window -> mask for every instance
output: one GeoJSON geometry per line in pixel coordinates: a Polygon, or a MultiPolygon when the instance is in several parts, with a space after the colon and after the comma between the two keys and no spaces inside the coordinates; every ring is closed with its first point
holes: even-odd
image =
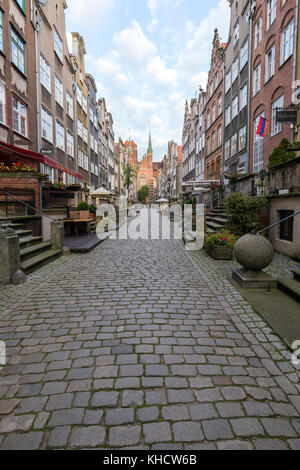
{"type": "Polygon", "coordinates": [[[68,131],[67,132],[67,153],[70,157],[74,158],[74,139],[73,134],[68,131]]]}
{"type": "Polygon", "coordinates": [[[214,122],[216,117],[216,109],[215,104],[213,104],[212,111],[212,122],[214,122]]]}
{"type": "Polygon", "coordinates": [[[229,158],[230,158],[231,154],[231,142],[229,138],[225,143],[225,160],[229,158]]]}
{"type": "Polygon", "coordinates": [[[255,68],[254,72],[253,89],[253,96],[254,96],[260,91],[261,79],[261,64],[260,64],[255,68]]]}
{"type": "Polygon", "coordinates": [[[222,130],[220,126],[218,129],[218,146],[219,148],[222,144],[222,130]]]}
{"type": "Polygon", "coordinates": [[[253,167],[253,171],[257,173],[263,168],[263,157],[264,139],[258,135],[256,133],[259,123],[260,117],[264,117],[264,113],[261,114],[261,115],[257,117],[254,121],[254,143],[253,141],[254,149],[254,156],[253,167]]]}
{"type": "Polygon", "coordinates": [[[282,123],[277,123],[276,118],[276,109],[279,108],[283,108],[284,106],[284,96],[282,96],[272,103],[272,117],[271,134],[272,136],[277,134],[281,132],[283,128],[282,125],[282,123]]]}
{"type": "Polygon", "coordinates": [[[235,83],[233,82],[237,79],[238,73],[238,57],[237,57],[232,66],[232,83],[235,83]]]}
{"type": "Polygon", "coordinates": [[[48,175],[49,178],[52,183],[55,183],[55,172],[54,168],[48,166],[44,164],[41,164],[41,167],[42,173],[48,175]]]}
{"type": "Polygon", "coordinates": [[[40,81],[41,83],[48,92],[51,93],[51,69],[49,64],[46,60],[42,54],[40,54],[40,81]]]}
{"type": "Polygon", "coordinates": [[[294,25],[293,20],[285,27],[281,35],[281,64],[283,64],[293,53],[293,34],[294,36],[293,28],[294,30],[293,25],[294,25]]]}
{"type": "Polygon", "coordinates": [[[20,7],[25,14],[25,0],[16,0],[17,3],[20,7]]]}
{"type": "Polygon", "coordinates": [[[3,53],[4,49],[4,31],[3,16],[3,12],[0,8],[0,49],[3,53]]]}
{"type": "Polygon", "coordinates": [[[0,122],[4,124],[6,124],[6,93],[5,84],[1,82],[0,83],[0,122]]]}
{"type": "Polygon", "coordinates": [[[81,119],[77,119],[77,135],[82,138],[83,136],[83,126],[81,121],[79,120],[81,119]]]}
{"type": "Polygon", "coordinates": [[[89,169],[89,162],[88,157],[85,153],[84,156],[84,167],[83,165],[84,170],[88,171],[89,169]]]}
{"type": "Polygon", "coordinates": [[[229,90],[231,86],[231,71],[230,69],[226,75],[225,82],[225,92],[226,94],[229,90]]]}
{"type": "Polygon", "coordinates": [[[265,82],[266,82],[274,75],[275,69],[275,45],[273,45],[266,54],[266,63],[265,78],[265,82]]]}
{"type": "Polygon", "coordinates": [[[213,132],[212,137],[212,151],[215,151],[216,145],[216,137],[215,132],[213,132]]]}
{"type": "Polygon", "coordinates": [[[208,112],[207,117],[207,130],[209,128],[211,123],[210,122],[210,112],[208,112]]]}
{"type": "Polygon", "coordinates": [[[248,97],[248,88],[247,83],[243,85],[240,90],[240,111],[247,105],[248,97]]]}
{"type": "Polygon", "coordinates": [[[11,60],[20,71],[25,74],[25,50],[26,48],[25,43],[21,37],[16,33],[14,29],[11,29],[11,60]]]}
{"type": "MultiPolygon", "coordinates": [[[[292,217],[290,217],[290,218],[280,223],[280,239],[286,241],[293,242],[294,219],[293,217],[292,217]]],[[[281,220],[286,218],[294,214],[294,211],[290,210],[280,210],[279,213],[279,220],[281,220]]]]}
{"type": "Polygon", "coordinates": [[[83,111],[87,114],[87,100],[86,96],[82,94],[82,107],[83,111]]]}
{"type": "Polygon", "coordinates": [[[248,40],[247,40],[241,49],[240,54],[240,71],[242,70],[248,61],[248,40]]]}
{"type": "Polygon", "coordinates": [[[83,168],[84,163],[83,162],[84,158],[83,160],[83,153],[79,148],[78,153],[78,163],[79,167],[83,168]]]}
{"type": "Polygon", "coordinates": [[[262,16],[260,16],[260,17],[256,23],[255,24],[255,49],[261,41],[262,39],[262,24],[263,26],[262,16]]]}
{"type": "Polygon", "coordinates": [[[210,137],[208,137],[207,140],[207,153],[208,155],[211,151],[210,144],[210,137]]]}
{"type": "Polygon", "coordinates": [[[240,27],[239,22],[239,18],[238,20],[234,27],[233,34],[234,45],[236,44],[239,39],[239,31],[240,27]]]}
{"type": "Polygon", "coordinates": [[[71,94],[67,91],[66,94],[66,98],[67,112],[68,116],[72,119],[74,118],[73,107],[73,98],[71,94]]]}
{"type": "Polygon", "coordinates": [[[82,137],[84,142],[87,143],[88,143],[88,132],[86,126],[83,125],[83,133],[82,137]]]}
{"type": "Polygon", "coordinates": [[[51,114],[47,112],[45,108],[42,107],[41,112],[41,123],[42,137],[47,140],[51,143],[53,143],[53,119],[51,114]]]}
{"type": "Polygon", "coordinates": [[[58,104],[63,108],[63,100],[64,102],[63,95],[63,84],[60,80],[56,74],[55,76],[55,99],[58,104]]]}
{"type": "Polygon", "coordinates": [[[237,116],[238,112],[238,96],[235,96],[232,101],[232,119],[233,119],[237,116]]]}
{"type": "Polygon", "coordinates": [[[215,76],[215,90],[218,86],[219,82],[219,76],[218,71],[215,76]]]}
{"type": "Polygon", "coordinates": [[[243,150],[246,146],[246,125],[239,130],[239,151],[243,150]]]}
{"type": "Polygon", "coordinates": [[[27,106],[21,101],[15,97],[13,96],[12,100],[13,104],[13,129],[20,134],[24,135],[22,136],[27,136],[28,132],[27,127],[27,106]]]}
{"type": "Polygon", "coordinates": [[[78,84],[77,85],[77,101],[80,105],[81,107],[82,105],[82,92],[78,84]]]}
{"type": "Polygon", "coordinates": [[[225,110],[225,126],[229,125],[229,124],[231,120],[231,106],[229,105],[225,110]]]}
{"type": "Polygon", "coordinates": [[[63,61],[63,44],[62,40],[57,31],[55,27],[54,29],[54,50],[61,62],[63,61]]]}
{"type": "Polygon", "coordinates": [[[222,96],[220,95],[218,99],[218,114],[219,116],[222,112],[222,96]]]}
{"type": "Polygon", "coordinates": [[[268,0],[267,3],[267,30],[272,25],[276,18],[276,0],[268,0]]]}
{"type": "Polygon", "coordinates": [[[57,120],[56,122],[56,147],[63,151],[65,150],[65,130],[63,125],[61,125],[57,120]]]}
{"type": "Polygon", "coordinates": [[[237,133],[236,133],[232,136],[231,141],[231,156],[233,156],[237,153],[238,149],[237,144],[237,133]]]}

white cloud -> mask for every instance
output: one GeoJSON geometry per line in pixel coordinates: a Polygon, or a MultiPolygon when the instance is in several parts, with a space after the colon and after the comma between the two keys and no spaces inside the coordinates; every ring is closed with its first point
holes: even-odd
{"type": "Polygon", "coordinates": [[[168,85],[175,84],[176,78],[177,78],[177,74],[176,70],[171,68],[167,68],[165,64],[158,55],[149,61],[147,67],[147,74],[152,77],[155,83],[162,85],[168,85]]]}
{"type": "Polygon", "coordinates": [[[117,48],[118,55],[122,61],[128,65],[133,66],[137,66],[143,63],[156,52],[156,46],[150,41],[148,39],[143,32],[138,22],[134,21],[132,27],[121,31],[115,34],[113,40],[117,48]]]}
{"type": "Polygon", "coordinates": [[[72,0],[68,3],[68,7],[67,14],[71,17],[73,22],[83,26],[84,25],[99,25],[104,23],[107,19],[109,15],[114,9],[118,0],[87,0],[72,0]]]}

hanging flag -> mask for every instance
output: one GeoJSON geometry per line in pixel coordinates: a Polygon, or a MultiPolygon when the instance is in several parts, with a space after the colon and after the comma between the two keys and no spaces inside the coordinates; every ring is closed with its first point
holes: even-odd
{"type": "Polygon", "coordinates": [[[266,136],[269,123],[269,120],[266,119],[262,117],[260,117],[259,124],[257,129],[256,134],[262,137],[264,137],[266,136]]]}

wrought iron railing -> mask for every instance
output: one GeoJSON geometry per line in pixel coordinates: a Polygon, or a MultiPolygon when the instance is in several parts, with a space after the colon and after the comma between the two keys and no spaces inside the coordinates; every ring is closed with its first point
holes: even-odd
{"type": "Polygon", "coordinates": [[[257,235],[259,235],[282,223],[300,214],[300,211],[298,211],[284,218],[269,226],[263,229],[258,232],[257,231],[257,235]]]}
{"type": "Polygon", "coordinates": [[[0,215],[10,216],[14,216],[31,215],[35,213],[35,191],[30,189],[10,188],[0,189],[0,215]]]}
{"type": "MultiPolygon", "coordinates": [[[[28,203],[23,200],[19,199],[15,196],[5,189],[4,190],[0,190],[0,196],[2,192],[6,196],[4,197],[14,202],[14,204],[22,205],[24,206],[31,211],[31,213],[27,215],[32,215],[37,213],[48,218],[56,223],[59,223],[59,220],[53,218],[44,213],[43,211],[36,208],[34,203],[34,206],[28,203]]],[[[8,214],[5,216],[9,217],[11,215],[16,215],[14,214],[8,214]]]]}

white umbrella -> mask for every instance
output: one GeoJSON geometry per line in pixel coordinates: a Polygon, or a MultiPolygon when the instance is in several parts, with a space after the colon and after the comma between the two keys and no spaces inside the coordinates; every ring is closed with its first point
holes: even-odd
{"type": "Polygon", "coordinates": [[[166,199],[163,198],[156,200],[156,203],[166,203],[170,202],[166,199]]]}
{"type": "Polygon", "coordinates": [[[98,188],[95,192],[94,190],[91,194],[92,197],[111,196],[112,193],[107,190],[103,187],[98,188]]]}

